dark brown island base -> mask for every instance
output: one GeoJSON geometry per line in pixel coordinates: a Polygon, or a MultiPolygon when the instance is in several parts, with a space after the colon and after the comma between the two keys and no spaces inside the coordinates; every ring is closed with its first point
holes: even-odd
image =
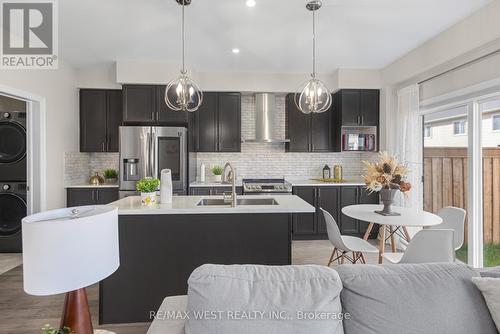
{"type": "Polygon", "coordinates": [[[150,207],[141,207],[139,197],[129,197],[111,204],[119,207],[119,224],[120,266],[116,272],[100,283],[100,324],[143,322],[151,321],[149,312],[157,310],[164,298],[168,296],[187,294],[187,279],[194,269],[205,263],[226,264],[242,264],[287,265],[291,264],[291,213],[301,213],[314,212],[315,208],[298,197],[289,195],[263,196],[239,196],[248,199],[274,198],[274,204],[262,205],[240,205],[234,208],[227,205],[198,205],[204,196],[175,196],[172,204],[161,204],[150,207]]]}

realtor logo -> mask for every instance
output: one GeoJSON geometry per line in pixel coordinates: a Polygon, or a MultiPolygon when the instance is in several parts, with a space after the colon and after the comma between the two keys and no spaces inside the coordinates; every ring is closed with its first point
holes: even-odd
{"type": "Polygon", "coordinates": [[[1,35],[1,57],[0,68],[5,69],[56,69],[58,65],[58,60],[57,53],[58,49],[57,18],[57,5],[56,0],[34,0],[30,1],[8,0],[0,0],[0,12],[2,32],[1,35]]]}

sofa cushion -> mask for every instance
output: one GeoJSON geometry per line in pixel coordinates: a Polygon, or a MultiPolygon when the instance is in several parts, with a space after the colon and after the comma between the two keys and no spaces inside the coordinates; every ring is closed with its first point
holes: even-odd
{"type": "Polygon", "coordinates": [[[347,265],[338,267],[338,272],[343,284],[341,296],[343,311],[351,316],[343,322],[345,334],[384,334],[443,333],[466,334],[474,333],[489,334],[497,334],[494,324],[480,292],[473,284],[471,278],[478,275],[472,269],[460,264],[425,264],[371,265],[347,265]]]}
{"type": "Polygon", "coordinates": [[[342,334],[340,293],[342,286],[339,276],[335,271],[327,267],[310,265],[304,266],[215,265],[204,265],[194,270],[189,279],[188,298],[187,308],[190,316],[186,324],[186,333],[191,334],[270,334],[312,333],[319,334],[342,334]],[[199,311],[211,312],[203,315],[199,311]]]}
{"type": "Polygon", "coordinates": [[[473,282],[481,292],[490,311],[490,313],[497,327],[498,331],[500,331],[500,278],[495,278],[487,277],[483,278],[475,277],[471,279],[473,282]]]}

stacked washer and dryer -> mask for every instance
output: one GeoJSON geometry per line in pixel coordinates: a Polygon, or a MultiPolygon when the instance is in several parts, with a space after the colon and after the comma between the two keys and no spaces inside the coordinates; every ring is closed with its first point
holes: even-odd
{"type": "Polygon", "coordinates": [[[17,253],[22,251],[22,240],[21,221],[27,214],[27,162],[26,158],[27,144],[26,121],[26,102],[2,96],[0,96],[0,253],[17,253]]]}

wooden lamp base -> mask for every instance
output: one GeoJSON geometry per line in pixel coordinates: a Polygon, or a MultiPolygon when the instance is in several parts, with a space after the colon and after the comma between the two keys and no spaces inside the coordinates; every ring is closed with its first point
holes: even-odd
{"type": "Polygon", "coordinates": [[[68,292],[66,295],[65,299],[63,312],[61,320],[61,328],[68,327],[77,334],[94,334],[93,329],[87,296],[85,288],[82,288],[77,290],[68,292]]]}

